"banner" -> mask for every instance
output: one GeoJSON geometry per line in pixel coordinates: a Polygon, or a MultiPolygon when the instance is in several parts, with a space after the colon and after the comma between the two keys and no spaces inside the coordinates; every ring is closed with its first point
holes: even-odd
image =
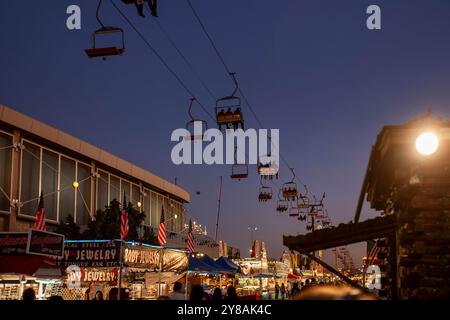
{"type": "Polygon", "coordinates": [[[47,256],[57,258],[62,258],[64,251],[64,235],[43,231],[32,229],[29,234],[26,252],[29,254],[47,256]]]}
{"type": "Polygon", "coordinates": [[[81,268],[81,282],[99,283],[108,282],[114,282],[118,281],[118,268],[108,269],[85,268],[81,268]]]}
{"type": "Polygon", "coordinates": [[[72,242],[65,242],[64,257],[57,262],[58,265],[66,267],[72,265],[76,265],[82,267],[111,267],[118,266],[120,250],[120,242],[112,241],[76,241],[72,242]]]}
{"type": "Polygon", "coordinates": [[[186,253],[181,251],[174,251],[166,249],[155,248],[146,246],[132,245],[127,244],[124,253],[124,265],[131,268],[139,268],[151,271],[159,271],[160,263],[160,255],[163,250],[162,271],[168,271],[181,272],[187,270],[188,262],[188,257],[186,253]]]}
{"type": "Polygon", "coordinates": [[[160,260],[160,253],[161,249],[149,247],[141,246],[133,246],[126,244],[124,251],[124,263],[127,267],[136,268],[143,268],[148,270],[153,271],[159,270],[160,260]]]}
{"type": "Polygon", "coordinates": [[[22,233],[21,232],[15,233],[9,232],[1,233],[0,231],[0,256],[9,256],[22,255],[26,254],[27,247],[29,234],[28,232],[22,233]]]}
{"type": "Polygon", "coordinates": [[[165,250],[164,252],[163,259],[164,263],[163,264],[163,271],[167,271],[182,272],[187,270],[188,266],[188,256],[185,252],[173,251],[165,250]]]}

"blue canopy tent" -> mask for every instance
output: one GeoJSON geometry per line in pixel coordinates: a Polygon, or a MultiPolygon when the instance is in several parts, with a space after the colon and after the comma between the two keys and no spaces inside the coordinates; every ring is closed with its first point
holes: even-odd
{"type": "Polygon", "coordinates": [[[238,269],[239,271],[239,266],[234,263],[234,262],[227,258],[223,256],[221,257],[215,261],[215,262],[223,267],[228,269],[233,270],[234,270],[236,273],[238,269]]]}
{"type": "Polygon", "coordinates": [[[208,256],[206,255],[203,256],[198,258],[191,255],[190,254],[189,261],[188,270],[191,271],[209,272],[214,273],[235,273],[236,269],[224,266],[218,263],[208,256]]]}

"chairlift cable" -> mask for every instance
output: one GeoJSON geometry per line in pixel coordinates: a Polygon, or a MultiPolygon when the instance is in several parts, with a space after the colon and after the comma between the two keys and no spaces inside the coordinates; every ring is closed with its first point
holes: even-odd
{"type": "MultiPolygon", "coordinates": [[[[145,37],[131,21],[123,12],[114,2],[113,0],[109,0],[113,6],[118,12],[122,17],[130,26],[147,46],[156,56],[165,67],[174,77],[178,82],[185,90],[191,97],[195,97],[194,93],[190,90],[188,86],[184,83],[180,77],[169,65],[166,61],[159,53],[150,43],[145,37]]],[[[215,119],[197,98],[197,101],[202,108],[208,115],[211,119],[215,119]]]]}
{"type": "Polygon", "coordinates": [[[215,95],[212,91],[206,84],[205,82],[189,60],[182,52],[176,44],[172,37],[170,35],[165,29],[160,22],[159,19],[156,19],[156,23],[163,34],[167,39],[172,46],[188,67],[203,87],[214,101],[216,100],[216,96],[215,95]]]}
{"type": "MultiPolygon", "coordinates": [[[[231,70],[228,66],[214,41],[211,36],[207,30],[205,25],[201,19],[197,12],[193,6],[190,0],[186,0],[186,1],[204,33],[208,39],[215,52],[225,69],[228,74],[232,74],[231,70]]],[[[253,115],[260,128],[265,128],[251,105],[245,95],[242,89],[240,87],[238,90],[245,102],[249,109],[253,115]]],[[[287,167],[291,169],[291,167],[285,158],[280,154],[280,158],[287,167]]],[[[306,195],[309,191],[306,185],[296,176],[297,181],[306,189],[306,195]]]]}

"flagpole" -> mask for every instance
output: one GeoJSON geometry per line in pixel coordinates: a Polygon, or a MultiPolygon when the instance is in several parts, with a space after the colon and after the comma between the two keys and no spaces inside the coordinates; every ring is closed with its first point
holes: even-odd
{"type": "Polygon", "coordinates": [[[161,248],[160,255],[160,263],[158,277],[158,297],[161,296],[161,275],[163,264],[163,262],[164,248],[161,248]]]}
{"type": "Polygon", "coordinates": [[[121,296],[122,278],[123,260],[123,244],[124,240],[121,240],[120,243],[120,247],[119,262],[119,266],[118,285],[118,292],[117,299],[120,300],[121,300],[121,296]]]}

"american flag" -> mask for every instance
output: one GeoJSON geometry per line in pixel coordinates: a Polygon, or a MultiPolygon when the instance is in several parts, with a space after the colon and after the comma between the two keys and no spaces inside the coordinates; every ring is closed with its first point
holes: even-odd
{"type": "Polygon", "coordinates": [[[194,244],[192,230],[192,222],[190,218],[189,225],[189,231],[187,239],[187,250],[189,253],[193,253],[194,251],[194,244]]]}
{"type": "Polygon", "coordinates": [[[39,203],[38,205],[38,209],[36,213],[36,218],[34,226],[35,231],[36,230],[45,231],[46,229],[45,218],[44,199],[43,192],[41,192],[39,203]]]}
{"type": "Polygon", "coordinates": [[[124,195],[123,206],[121,214],[121,227],[120,234],[121,240],[125,239],[126,235],[127,236],[129,231],[128,214],[126,207],[126,197],[124,193],[124,195]]]}
{"type": "Polygon", "coordinates": [[[158,243],[160,246],[164,246],[167,242],[166,233],[165,223],[164,212],[164,208],[162,207],[160,222],[158,230],[158,243]]]}

